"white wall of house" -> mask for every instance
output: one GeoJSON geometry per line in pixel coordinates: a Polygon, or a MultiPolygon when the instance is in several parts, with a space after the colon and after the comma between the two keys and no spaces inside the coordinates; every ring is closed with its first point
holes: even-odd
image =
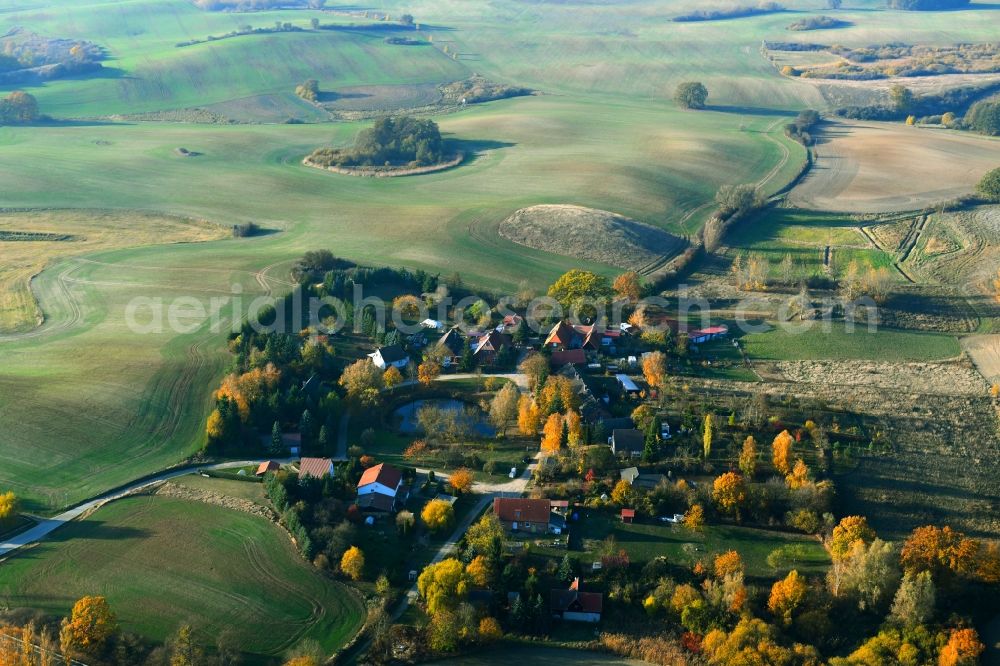
{"type": "Polygon", "coordinates": [[[378,482],[375,482],[359,487],[357,492],[359,496],[367,494],[376,493],[387,495],[391,497],[395,497],[397,493],[398,488],[390,488],[378,482]]]}

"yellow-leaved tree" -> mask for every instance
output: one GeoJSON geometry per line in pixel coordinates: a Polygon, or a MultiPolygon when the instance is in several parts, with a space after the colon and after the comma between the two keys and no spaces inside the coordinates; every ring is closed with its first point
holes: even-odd
{"type": "Polygon", "coordinates": [[[776,581],[772,587],[768,601],[768,608],[775,617],[785,626],[791,626],[793,615],[804,599],[808,588],[805,580],[798,574],[797,570],[791,570],[784,580],[776,581]]]}
{"type": "Polygon", "coordinates": [[[463,565],[458,559],[448,558],[438,563],[429,565],[425,568],[419,576],[417,582],[418,591],[427,606],[428,613],[433,616],[440,611],[445,611],[455,608],[462,599],[467,595],[470,583],[470,579],[463,565]]]}
{"type": "Polygon", "coordinates": [[[521,434],[527,436],[532,436],[536,435],[541,425],[541,412],[533,400],[527,396],[521,396],[518,405],[518,428],[521,434]]]}
{"type": "Polygon", "coordinates": [[[17,514],[19,510],[19,500],[14,492],[10,491],[4,493],[0,493],[0,524],[11,521],[17,514]]]}
{"type": "Polygon", "coordinates": [[[439,532],[450,527],[454,521],[454,508],[450,503],[444,500],[435,499],[427,503],[421,512],[421,518],[424,523],[431,532],[439,532]]]}
{"type": "Polygon", "coordinates": [[[365,564],[365,557],[362,550],[355,545],[345,551],[341,559],[340,567],[342,572],[351,579],[357,581],[361,579],[363,575],[365,564]]]}
{"type": "Polygon", "coordinates": [[[562,448],[563,436],[563,418],[561,414],[557,413],[551,413],[547,419],[543,428],[543,437],[541,443],[541,451],[547,453],[556,453],[562,448]]]}
{"type": "Polygon", "coordinates": [[[793,436],[786,430],[784,430],[774,438],[772,445],[772,460],[775,468],[781,475],[788,475],[791,470],[791,463],[790,458],[794,441],[793,436]]]}

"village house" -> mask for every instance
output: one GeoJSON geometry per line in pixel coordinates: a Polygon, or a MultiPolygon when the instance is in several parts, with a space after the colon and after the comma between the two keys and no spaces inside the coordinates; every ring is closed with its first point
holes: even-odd
{"type": "Polygon", "coordinates": [[[495,514],[503,526],[508,530],[518,532],[525,532],[535,534],[546,534],[549,530],[551,507],[549,499],[495,498],[493,508],[495,514]]]}
{"type": "Polygon", "coordinates": [[[301,480],[309,478],[313,478],[320,479],[326,476],[332,476],[335,470],[333,461],[329,458],[313,458],[305,457],[300,460],[298,478],[301,480]]]}
{"type": "Polygon", "coordinates": [[[598,325],[571,325],[565,321],[560,321],[550,331],[544,342],[544,346],[548,347],[555,351],[566,351],[580,349],[591,351],[599,351],[610,348],[620,335],[621,331],[609,331],[598,325]]]}
{"type": "Polygon", "coordinates": [[[437,346],[444,351],[442,358],[442,366],[447,367],[460,364],[465,351],[469,346],[469,339],[458,327],[454,327],[442,336],[437,342],[437,346]]]}
{"type": "Polygon", "coordinates": [[[567,365],[581,365],[587,362],[586,353],[583,349],[572,349],[570,350],[556,350],[551,352],[550,361],[550,365],[553,369],[557,369],[567,365]]]}
{"type": "Polygon", "coordinates": [[[568,590],[552,590],[550,594],[550,607],[553,618],[569,621],[579,622],[596,623],[600,622],[603,608],[603,595],[599,593],[582,592],[579,578],[575,578],[568,590]]]}
{"type": "Polygon", "coordinates": [[[642,454],[644,447],[644,436],[639,430],[632,428],[630,429],[614,429],[608,441],[613,453],[618,456],[633,457],[637,457],[642,454]]]}
{"type": "Polygon", "coordinates": [[[637,467],[630,467],[620,471],[620,478],[626,481],[633,487],[648,490],[653,490],[661,483],[668,479],[665,475],[657,473],[641,473],[637,467]]]}
{"type": "Polygon", "coordinates": [[[495,365],[502,349],[513,350],[513,344],[511,336],[506,334],[491,331],[481,337],[475,347],[473,353],[473,357],[478,365],[489,366],[495,365]]]}
{"type": "Polygon", "coordinates": [[[642,391],[639,387],[631,378],[624,374],[616,374],[615,378],[622,390],[627,396],[632,397],[638,396],[642,391]]]}
{"type": "Polygon", "coordinates": [[[389,345],[391,346],[381,347],[374,352],[368,355],[377,368],[384,370],[391,366],[401,370],[407,366],[409,362],[409,357],[400,345],[389,345]]]}
{"type": "Polygon", "coordinates": [[[394,511],[398,501],[405,499],[403,484],[402,472],[398,469],[385,463],[381,463],[365,470],[358,483],[357,492],[358,496],[357,505],[364,510],[388,512],[394,511]]]}

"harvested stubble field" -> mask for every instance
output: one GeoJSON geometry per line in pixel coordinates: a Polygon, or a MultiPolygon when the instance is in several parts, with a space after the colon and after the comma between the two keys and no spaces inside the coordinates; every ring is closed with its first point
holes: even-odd
{"type": "Polygon", "coordinates": [[[807,175],[790,193],[789,201],[799,207],[817,210],[835,210],[859,213],[916,210],[971,193],[982,175],[1000,163],[1000,140],[957,131],[911,127],[898,123],[838,121],[825,124],[817,135],[816,162],[807,175]]]}
{"type": "Polygon", "coordinates": [[[316,641],[329,653],[339,648],[360,628],[364,611],[361,601],[343,585],[320,575],[298,554],[286,533],[265,519],[205,503],[159,496],[137,496],[111,503],[87,518],[65,526],[49,540],[7,560],[0,569],[0,599],[7,608],[33,607],[58,616],[66,615],[78,597],[96,594],[106,596],[124,629],[162,643],[183,623],[192,624],[198,642],[213,647],[223,629],[235,632],[236,643],[252,663],[278,657],[307,639],[316,641]]]}

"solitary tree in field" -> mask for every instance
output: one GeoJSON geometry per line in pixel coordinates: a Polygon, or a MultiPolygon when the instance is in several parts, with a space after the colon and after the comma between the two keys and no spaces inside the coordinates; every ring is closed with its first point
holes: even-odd
{"type": "Polygon", "coordinates": [[[118,631],[117,620],[104,596],[85,596],[78,600],[72,610],[70,617],[63,620],[60,633],[61,648],[64,653],[72,653],[81,651],[87,654],[99,654],[118,631]]]}
{"type": "Polygon", "coordinates": [[[713,414],[710,412],[705,415],[703,427],[703,447],[705,460],[710,457],[713,439],[714,421],[713,414]]]}
{"type": "Polygon", "coordinates": [[[692,109],[704,109],[709,94],[707,89],[701,82],[683,82],[678,85],[675,91],[674,100],[681,108],[692,109]]]}
{"type": "Polygon", "coordinates": [[[908,87],[896,84],[890,90],[890,99],[895,110],[901,113],[908,113],[913,106],[915,100],[913,92],[908,87]]]}

